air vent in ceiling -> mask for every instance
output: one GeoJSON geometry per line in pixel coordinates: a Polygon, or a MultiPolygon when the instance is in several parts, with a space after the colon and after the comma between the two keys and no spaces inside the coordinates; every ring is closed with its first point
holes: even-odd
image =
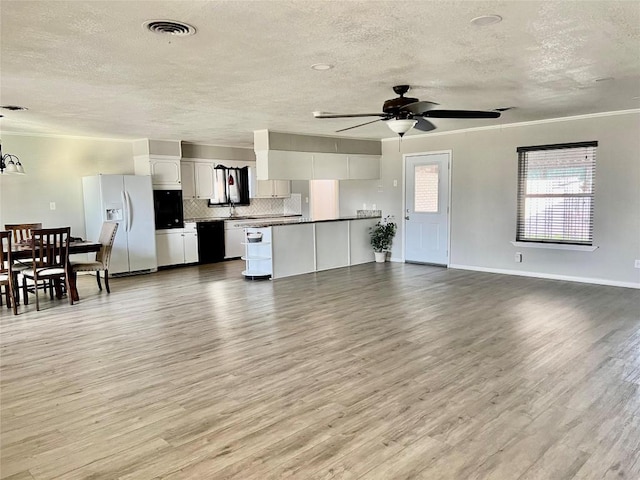
{"type": "Polygon", "coordinates": [[[169,20],[151,20],[144,23],[143,26],[150,31],[154,33],[178,36],[188,36],[196,34],[196,28],[186,23],[169,20]]]}
{"type": "Polygon", "coordinates": [[[15,105],[1,105],[0,108],[12,111],[23,111],[28,110],[26,107],[15,105]]]}

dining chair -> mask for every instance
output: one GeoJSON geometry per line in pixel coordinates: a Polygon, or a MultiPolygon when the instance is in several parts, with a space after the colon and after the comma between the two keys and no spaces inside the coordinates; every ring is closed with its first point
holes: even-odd
{"type": "MultiPolygon", "coordinates": [[[[14,290],[14,286],[11,255],[12,245],[12,232],[8,231],[0,231],[0,287],[4,286],[6,295],[7,307],[11,308],[12,306],[14,315],[18,315],[16,298],[14,290]]],[[[0,292],[0,299],[1,297],[1,290],[0,292]]]]}
{"type": "MultiPolygon", "coordinates": [[[[68,256],[69,247],[70,227],[32,230],[32,269],[22,271],[23,289],[27,290],[27,280],[31,280],[35,285],[36,305],[36,310],[39,310],[38,282],[49,280],[54,282],[57,298],[62,298],[62,281],[66,286],[67,291],[69,291],[69,278],[70,274],[68,256]]],[[[73,304],[72,295],[68,295],[69,303],[73,304]]],[[[28,304],[28,297],[25,296],[25,304],[28,304]]]]}
{"type": "Polygon", "coordinates": [[[26,242],[31,239],[32,235],[32,231],[36,229],[42,229],[42,223],[27,223],[23,224],[5,224],[5,230],[12,232],[13,236],[13,243],[22,243],[26,242]]]}
{"type": "Polygon", "coordinates": [[[102,245],[100,250],[96,254],[95,262],[71,262],[72,275],[76,276],[78,272],[91,272],[95,271],[99,290],[102,290],[100,275],[100,271],[104,271],[104,280],[107,293],[110,293],[108,272],[112,249],[118,227],[118,224],[114,222],[103,222],[98,242],[102,245]]]}
{"type": "MultiPolygon", "coordinates": [[[[33,229],[42,229],[42,223],[24,223],[22,224],[5,224],[5,230],[10,231],[12,234],[14,244],[22,243],[23,244],[27,242],[31,239],[33,229]]],[[[15,263],[12,270],[13,274],[14,289],[18,290],[18,276],[25,270],[32,269],[31,260],[20,260],[15,263]]],[[[15,298],[19,299],[19,295],[15,298]]],[[[26,296],[26,291],[24,295],[26,296]]]]}

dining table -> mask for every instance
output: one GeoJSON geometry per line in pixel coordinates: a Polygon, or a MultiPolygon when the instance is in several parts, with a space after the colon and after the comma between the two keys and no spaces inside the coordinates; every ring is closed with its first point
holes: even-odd
{"type": "MultiPolygon", "coordinates": [[[[102,243],[81,240],[69,241],[69,256],[75,254],[96,253],[102,248],[102,243]]],[[[32,258],[32,248],[29,242],[18,242],[16,243],[12,243],[12,253],[11,251],[12,260],[23,260],[32,258]]],[[[68,294],[72,297],[73,301],[78,301],[79,297],[75,275],[69,275],[68,281],[69,285],[69,290],[68,294]]],[[[71,272],[70,264],[68,271],[71,272]]],[[[70,259],[66,259],[69,263],[70,259]]]]}

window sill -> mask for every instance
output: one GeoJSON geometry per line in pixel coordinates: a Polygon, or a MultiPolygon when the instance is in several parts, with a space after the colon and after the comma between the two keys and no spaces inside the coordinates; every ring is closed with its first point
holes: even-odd
{"type": "Polygon", "coordinates": [[[594,251],[600,247],[596,246],[576,245],[561,244],[547,243],[539,242],[541,243],[531,242],[511,241],[511,244],[518,247],[548,249],[566,250],[579,251],[585,251],[589,252],[594,251]]]}

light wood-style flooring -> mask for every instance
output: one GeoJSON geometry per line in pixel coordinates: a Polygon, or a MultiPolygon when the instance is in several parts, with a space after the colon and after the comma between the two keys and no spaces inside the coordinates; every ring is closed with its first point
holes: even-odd
{"type": "Polygon", "coordinates": [[[1,478],[13,480],[69,479],[419,479],[574,480],[640,478],[640,291],[628,289],[443,269],[409,264],[370,264],[272,281],[247,282],[240,275],[244,263],[236,261],[111,280],[112,294],[99,293],[92,277],[79,278],[80,304],[45,300],[41,313],[23,305],[15,318],[4,306],[0,314],[1,478]]]}

